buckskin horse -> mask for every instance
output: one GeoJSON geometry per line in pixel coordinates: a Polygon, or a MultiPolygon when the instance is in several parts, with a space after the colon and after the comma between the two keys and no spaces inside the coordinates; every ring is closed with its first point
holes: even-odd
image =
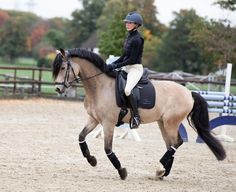
{"type": "MultiPolygon", "coordinates": [[[[98,124],[102,125],[104,133],[104,149],[107,156],[113,165],[117,170],[121,179],[124,180],[127,176],[127,170],[121,164],[118,158],[112,150],[113,136],[115,126],[120,110],[116,103],[115,84],[115,79],[106,73],[106,64],[102,58],[93,52],[83,49],[77,48],[66,50],[60,49],[57,54],[52,64],[56,91],[61,94],[76,81],[81,81],[85,90],[85,94],[84,105],[87,111],[88,115],[87,123],[79,134],[79,145],[83,155],[91,166],[97,166],[97,159],[91,154],[85,139],[88,134],[95,129],[98,124]]],[[[212,134],[209,130],[209,117],[207,104],[203,97],[196,93],[192,92],[180,84],[170,81],[164,81],[150,80],[155,89],[156,95],[156,102],[153,108],[149,109],[145,109],[139,108],[139,111],[142,123],[158,122],[161,133],[166,145],[167,150],[158,163],[158,167],[156,173],[156,177],[161,179],[169,174],[174,160],[174,154],[183,141],[178,131],[182,121],[186,118],[191,126],[204,141],[215,156],[217,160],[224,160],[226,156],[225,150],[222,145],[212,134]]],[[[131,116],[129,111],[122,121],[128,123],[131,116]]]]}

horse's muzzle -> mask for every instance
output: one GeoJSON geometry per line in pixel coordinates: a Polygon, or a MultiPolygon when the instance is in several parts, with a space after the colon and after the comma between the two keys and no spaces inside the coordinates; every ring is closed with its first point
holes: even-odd
{"type": "Polygon", "coordinates": [[[55,91],[60,94],[63,94],[65,91],[64,85],[63,87],[61,86],[56,86],[55,91]]]}

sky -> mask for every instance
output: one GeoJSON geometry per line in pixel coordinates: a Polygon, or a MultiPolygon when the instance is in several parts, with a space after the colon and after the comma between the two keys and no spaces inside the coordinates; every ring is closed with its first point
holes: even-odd
{"type": "MultiPolygon", "coordinates": [[[[173,11],[179,12],[180,9],[191,9],[191,8],[195,9],[197,14],[208,19],[228,19],[231,21],[232,25],[236,26],[236,11],[232,12],[220,9],[219,6],[213,4],[216,0],[155,0],[155,4],[157,8],[158,13],[157,18],[164,24],[168,25],[170,21],[174,19],[173,11]]],[[[71,13],[76,9],[81,9],[81,3],[77,0],[35,0],[0,0],[0,8],[5,9],[14,9],[24,11],[31,11],[44,18],[63,17],[70,18],[71,13]],[[34,5],[30,6],[33,1],[34,5]]]]}

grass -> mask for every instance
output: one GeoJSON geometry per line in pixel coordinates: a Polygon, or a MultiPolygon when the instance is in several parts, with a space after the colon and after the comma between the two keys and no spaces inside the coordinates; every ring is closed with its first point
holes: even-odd
{"type": "Polygon", "coordinates": [[[4,61],[0,56],[0,65],[3,66],[18,66],[33,67],[37,67],[37,62],[36,60],[32,58],[20,57],[15,60],[15,63],[10,63],[6,61],[4,61]]]}
{"type": "Polygon", "coordinates": [[[31,66],[36,67],[37,67],[37,61],[35,59],[31,58],[18,58],[16,61],[16,65],[19,66],[28,66],[33,67],[31,66]]]}
{"type": "MultiPolygon", "coordinates": [[[[15,63],[8,63],[4,61],[0,58],[0,66],[8,66],[27,67],[37,67],[37,62],[35,59],[29,58],[20,58],[16,59],[15,63]]],[[[17,70],[16,72],[16,76],[20,78],[22,78],[33,79],[33,71],[31,70],[17,70]]],[[[43,71],[42,74],[42,81],[46,82],[50,82],[53,83],[52,72],[48,71],[43,71]]],[[[0,74],[1,74],[0,78],[1,80],[5,80],[4,76],[2,75],[7,75],[14,76],[14,70],[6,69],[0,69],[0,74]]],[[[48,93],[55,93],[54,86],[44,85],[42,87],[42,91],[46,91],[48,93]]],[[[39,72],[40,71],[36,70],[34,76],[34,78],[35,80],[39,80],[39,72]]]]}
{"type": "MultiPolygon", "coordinates": [[[[0,66],[9,66],[26,67],[37,67],[37,61],[35,59],[31,58],[25,58],[24,57],[16,59],[15,63],[8,63],[4,61],[0,58],[0,66]]],[[[17,77],[21,77],[32,78],[33,77],[32,70],[18,70],[16,75],[17,77]]],[[[42,75],[42,77],[43,81],[52,82],[53,82],[53,80],[51,72],[45,71],[44,71],[42,75]]],[[[0,72],[0,74],[5,74],[14,75],[14,70],[9,70],[1,69],[0,72]]],[[[35,78],[37,81],[39,77],[39,73],[37,70],[35,73],[35,78]]]]}

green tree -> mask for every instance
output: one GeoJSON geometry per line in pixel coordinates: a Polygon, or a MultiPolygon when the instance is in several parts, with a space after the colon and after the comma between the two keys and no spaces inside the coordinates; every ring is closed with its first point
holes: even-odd
{"type": "Polygon", "coordinates": [[[97,23],[98,29],[99,31],[103,31],[107,29],[108,24],[109,24],[111,19],[115,19],[114,18],[114,13],[119,12],[121,13],[120,18],[115,18],[116,19],[123,20],[127,14],[128,13],[133,11],[137,11],[143,16],[144,24],[144,28],[148,29],[151,33],[153,36],[160,35],[165,31],[166,31],[166,26],[160,23],[156,16],[157,12],[157,9],[154,3],[154,0],[109,0],[106,4],[101,15],[98,19],[97,23]]]}
{"type": "Polygon", "coordinates": [[[181,70],[186,72],[197,73],[206,73],[205,68],[210,65],[210,59],[205,57],[204,53],[199,45],[193,41],[191,41],[191,34],[192,26],[200,17],[196,14],[195,10],[191,9],[192,10],[182,10],[178,13],[175,13],[175,19],[171,22],[169,31],[164,35],[160,44],[158,48],[158,52],[157,69],[160,71],[167,71],[167,72],[175,70],[181,70]]]}
{"type": "Polygon", "coordinates": [[[223,9],[226,9],[231,11],[235,11],[236,9],[236,0],[218,0],[214,3],[217,4],[223,9]]]}
{"type": "Polygon", "coordinates": [[[159,35],[160,36],[166,29],[165,25],[161,24],[159,20],[158,20],[156,16],[158,12],[157,9],[157,8],[154,3],[156,2],[153,0],[134,0],[130,2],[133,6],[133,9],[139,11],[143,17],[144,19],[144,25],[146,29],[150,30],[151,34],[155,36],[159,35]]]}
{"type": "Polygon", "coordinates": [[[153,0],[143,1],[145,0],[132,0],[134,1],[126,0],[109,0],[104,8],[102,13],[97,23],[98,28],[99,42],[99,48],[100,52],[106,57],[110,55],[114,55],[118,56],[122,54],[123,47],[125,38],[127,34],[124,24],[123,20],[127,14],[132,11],[137,11],[141,13],[144,19],[144,25],[141,29],[141,34],[142,32],[145,39],[143,58],[143,65],[153,68],[156,57],[156,48],[159,42],[159,38],[156,38],[157,34],[161,34],[158,23],[160,22],[155,18],[156,10],[153,0]]]}
{"type": "Polygon", "coordinates": [[[66,45],[65,38],[66,40],[65,35],[62,31],[61,31],[54,29],[50,29],[47,33],[44,38],[44,41],[47,41],[52,47],[57,48],[64,48],[66,45]]]}
{"type": "Polygon", "coordinates": [[[105,4],[106,0],[82,0],[83,8],[82,10],[75,10],[72,14],[72,19],[68,28],[69,32],[68,38],[69,36],[70,38],[70,45],[73,46],[77,47],[86,40],[87,40],[94,31],[96,31],[96,23],[97,19],[100,15],[105,4]]]}
{"type": "Polygon", "coordinates": [[[155,36],[152,36],[151,40],[145,40],[143,56],[142,62],[144,66],[149,68],[151,69],[155,69],[156,65],[157,57],[157,48],[159,45],[161,41],[159,37],[155,36]]]}
{"type": "Polygon", "coordinates": [[[24,55],[27,51],[27,28],[23,25],[22,24],[22,19],[19,17],[15,17],[6,21],[4,25],[0,30],[0,55],[1,55],[8,59],[12,62],[19,56],[24,55]]]}
{"type": "Polygon", "coordinates": [[[203,48],[205,53],[209,54],[214,55],[214,59],[213,63],[217,64],[219,69],[224,68],[226,64],[226,63],[231,62],[236,60],[236,28],[233,28],[223,22],[210,20],[212,21],[209,21],[201,22],[201,24],[197,23],[194,24],[191,36],[193,41],[197,43],[203,48]]]}
{"type": "MultiPolygon", "coordinates": [[[[223,9],[229,10],[231,11],[235,11],[236,9],[236,0],[218,0],[214,3],[217,4],[223,9]]],[[[234,52],[234,58],[231,58],[231,62],[234,63],[236,63],[235,54],[235,50],[234,52]]],[[[236,77],[236,69],[234,66],[233,69],[233,76],[236,77]]],[[[233,29],[234,30],[235,30],[235,26],[233,29]]],[[[235,33],[234,36],[235,38],[235,33]]],[[[232,31],[232,29],[230,30],[232,31]]]]}
{"type": "Polygon", "coordinates": [[[114,55],[118,56],[122,54],[122,48],[124,43],[124,39],[126,32],[123,21],[121,18],[124,18],[127,13],[126,6],[119,0],[110,0],[107,4],[103,11],[103,13],[99,21],[100,21],[101,25],[100,26],[100,30],[98,31],[99,35],[99,45],[98,43],[99,50],[103,55],[103,56],[107,57],[110,55],[114,55]]]}

